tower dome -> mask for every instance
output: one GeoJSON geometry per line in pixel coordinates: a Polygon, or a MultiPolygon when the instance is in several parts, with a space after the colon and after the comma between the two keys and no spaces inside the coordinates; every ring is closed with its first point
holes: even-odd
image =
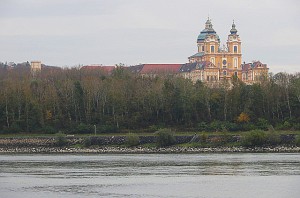
{"type": "Polygon", "coordinates": [[[201,31],[199,35],[198,34],[197,42],[202,42],[206,39],[207,35],[214,35],[216,36],[218,41],[220,41],[220,39],[218,35],[217,36],[215,29],[214,31],[213,26],[210,19],[208,18],[205,24],[205,29],[201,31]]]}
{"type": "Polygon", "coordinates": [[[231,34],[237,34],[237,30],[236,30],[234,21],[233,20],[232,29],[230,31],[231,34]]]}

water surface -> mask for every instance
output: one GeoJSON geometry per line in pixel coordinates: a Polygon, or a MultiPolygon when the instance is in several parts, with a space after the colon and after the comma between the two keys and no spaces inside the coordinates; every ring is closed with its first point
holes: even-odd
{"type": "Polygon", "coordinates": [[[255,197],[264,198],[298,198],[300,194],[300,154],[247,154],[242,154],[133,154],[71,155],[67,154],[61,155],[0,155],[0,197],[20,197],[24,198],[35,197],[63,197],[67,198],[76,197],[167,197],[231,198],[251,198],[255,197]]]}

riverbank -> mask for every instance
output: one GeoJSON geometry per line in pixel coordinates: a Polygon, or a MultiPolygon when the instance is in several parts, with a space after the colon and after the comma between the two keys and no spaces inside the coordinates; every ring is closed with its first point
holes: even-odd
{"type": "Polygon", "coordinates": [[[156,143],[157,141],[156,136],[139,136],[139,145],[133,146],[126,145],[126,136],[99,136],[87,137],[65,136],[63,144],[59,145],[58,144],[59,137],[20,137],[0,138],[0,154],[17,153],[97,153],[101,154],[110,153],[126,153],[131,154],[138,153],[136,154],[147,153],[233,153],[237,152],[242,153],[252,152],[254,153],[261,152],[284,153],[300,153],[300,147],[290,143],[295,138],[294,135],[281,136],[281,140],[284,144],[275,146],[249,147],[249,148],[240,146],[241,136],[228,136],[225,143],[220,141],[223,136],[208,136],[205,143],[197,142],[191,142],[196,138],[193,136],[175,136],[175,145],[166,147],[158,147],[156,143]]]}
{"type": "Polygon", "coordinates": [[[8,148],[0,148],[0,154],[11,154],[24,153],[29,154],[44,153],[48,154],[63,153],[72,153],[77,154],[75,153],[108,154],[142,154],[165,153],[300,153],[300,147],[294,146],[286,147],[288,146],[264,147],[245,148],[243,147],[205,147],[201,148],[191,147],[183,147],[175,146],[163,148],[158,148],[136,147],[121,147],[115,146],[117,147],[103,147],[85,148],[63,147],[65,148],[53,147],[36,147],[30,148],[26,147],[8,148]]]}

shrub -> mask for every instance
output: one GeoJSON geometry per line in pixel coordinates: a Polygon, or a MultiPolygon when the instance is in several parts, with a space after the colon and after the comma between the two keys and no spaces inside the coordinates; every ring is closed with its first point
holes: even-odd
{"type": "Polygon", "coordinates": [[[207,130],[212,131],[217,131],[215,132],[219,131],[222,131],[223,128],[224,130],[224,128],[221,121],[214,121],[212,122],[211,122],[207,128],[207,130]]]}
{"type": "Polygon", "coordinates": [[[20,126],[16,123],[14,123],[9,127],[5,127],[4,126],[3,133],[7,134],[12,133],[18,133],[22,132],[22,130],[20,126]]]}
{"type": "Polygon", "coordinates": [[[202,133],[200,137],[200,142],[202,143],[206,143],[208,139],[208,135],[206,133],[202,133]]]}
{"type": "Polygon", "coordinates": [[[201,122],[197,124],[197,130],[202,131],[206,131],[207,129],[207,123],[205,122],[201,122]]]}
{"type": "Polygon", "coordinates": [[[267,137],[265,132],[261,130],[253,130],[244,136],[242,140],[242,145],[246,147],[250,147],[261,146],[267,143],[267,137]]]}
{"type": "MultiPolygon", "coordinates": [[[[219,131],[223,132],[232,131],[237,131],[241,130],[241,126],[240,128],[239,124],[234,123],[230,122],[214,121],[210,123],[209,126],[206,126],[206,130],[211,131],[219,131]]],[[[201,126],[202,125],[198,125],[198,126],[198,130],[200,128],[199,126],[201,126]]]]}
{"type": "Polygon", "coordinates": [[[225,144],[231,141],[232,138],[231,135],[226,132],[223,132],[222,135],[222,139],[224,144],[225,144]]]}
{"type": "Polygon", "coordinates": [[[163,146],[168,146],[172,145],[176,143],[176,140],[173,132],[169,129],[161,129],[156,132],[157,136],[157,142],[158,146],[165,147],[163,146]]]}
{"type": "Polygon", "coordinates": [[[280,135],[275,131],[271,131],[267,132],[266,136],[267,140],[267,144],[272,145],[278,145],[281,141],[280,135]]]}
{"type": "Polygon", "coordinates": [[[85,137],[83,141],[83,145],[86,147],[90,147],[92,144],[92,137],[85,137]]]}
{"type": "Polygon", "coordinates": [[[268,131],[271,132],[275,132],[275,130],[273,126],[274,125],[269,125],[268,127],[268,131]]]}
{"type": "Polygon", "coordinates": [[[262,130],[268,130],[269,124],[267,120],[263,118],[258,118],[258,120],[256,124],[259,129],[262,130]]]}
{"type": "Polygon", "coordinates": [[[126,142],[125,142],[127,146],[135,146],[139,145],[140,141],[139,136],[135,134],[131,133],[129,133],[126,138],[126,142]]]}
{"type": "Polygon", "coordinates": [[[254,124],[250,123],[245,123],[241,125],[241,130],[244,131],[249,131],[257,129],[256,128],[254,124]]]}
{"type": "Polygon", "coordinates": [[[80,123],[76,128],[75,132],[81,134],[85,134],[92,133],[93,131],[93,127],[92,125],[88,125],[86,124],[80,123]]]}
{"type": "Polygon", "coordinates": [[[296,146],[300,146],[300,135],[297,135],[295,139],[295,144],[296,146]]]}
{"type": "Polygon", "coordinates": [[[56,130],[54,127],[50,126],[46,125],[48,126],[46,126],[42,129],[43,131],[43,133],[48,134],[55,134],[56,130]]]}
{"type": "Polygon", "coordinates": [[[112,133],[119,132],[119,129],[114,125],[103,125],[99,127],[99,132],[102,133],[112,133]]]}
{"type": "Polygon", "coordinates": [[[57,133],[56,142],[56,146],[62,147],[67,145],[67,139],[65,135],[66,134],[61,133],[57,133]]]}
{"type": "Polygon", "coordinates": [[[236,123],[228,122],[227,122],[225,126],[226,126],[226,128],[230,131],[240,131],[241,129],[240,125],[236,123]]]}
{"type": "Polygon", "coordinates": [[[292,124],[291,126],[290,122],[286,121],[282,122],[284,123],[280,123],[276,125],[276,129],[281,130],[288,130],[292,128],[292,124]]]}
{"type": "Polygon", "coordinates": [[[294,131],[295,130],[300,130],[300,123],[297,123],[293,124],[294,131]]]}
{"type": "Polygon", "coordinates": [[[158,130],[159,130],[159,126],[156,125],[152,125],[148,127],[147,132],[154,132],[158,130]]]}
{"type": "Polygon", "coordinates": [[[287,130],[291,128],[293,126],[287,121],[286,120],[283,124],[284,129],[287,130]]]}

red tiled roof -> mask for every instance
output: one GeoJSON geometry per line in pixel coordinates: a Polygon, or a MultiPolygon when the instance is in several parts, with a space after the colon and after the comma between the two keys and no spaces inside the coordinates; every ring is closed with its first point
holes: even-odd
{"type": "Polygon", "coordinates": [[[247,71],[251,69],[251,64],[249,63],[245,64],[242,65],[242,70],[245,71],[247,71]]]}
{"type": "Polygon", "coordinates": [[[253,63],[255,69],[256,68],[265,68],[268,66],[265,64],[263,64],[259,61],[257,61],[253,63]]]}
{"type": "Polygon", "coordinates": [[[251,69],[266,69],[267,67],[267,65],[265,64],[263,64],[259,61],[255,61],[255,62],[244,64],[242,65],[242,69],[243,71],[247,71],[251,69]]]}
{"type": "Polygon", "coordinates": [[[158,73],[178,73],[182,65],[183,64],[144,64],[142,70],[140,72],[141,74],[158,73]]]}

